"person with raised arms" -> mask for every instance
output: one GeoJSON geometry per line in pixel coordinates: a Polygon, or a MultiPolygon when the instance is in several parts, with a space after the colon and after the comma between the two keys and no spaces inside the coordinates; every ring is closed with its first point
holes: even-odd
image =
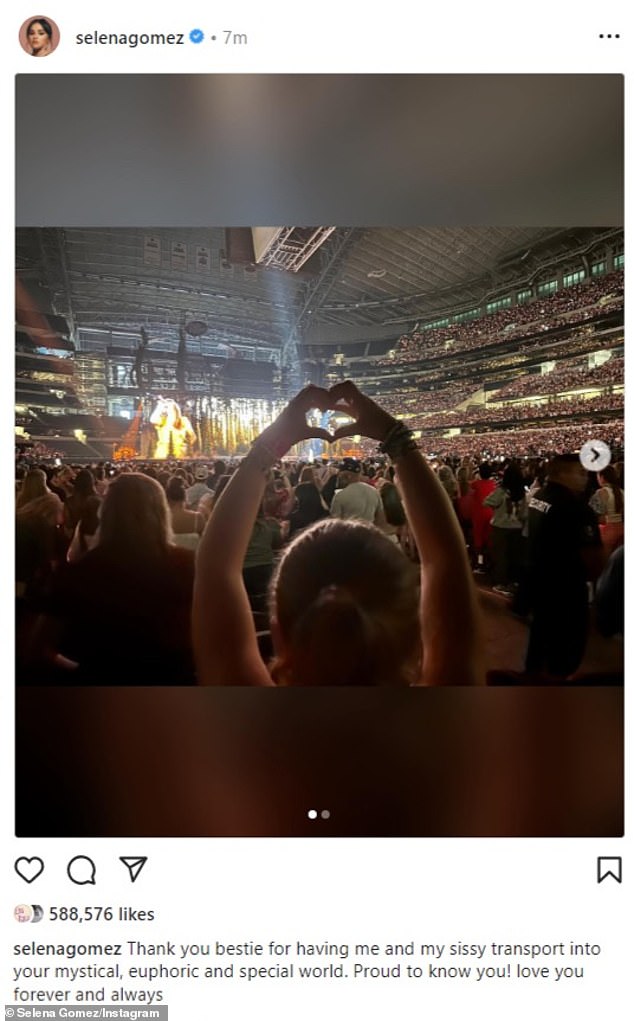
{"type": "Polygon", "coordinates": [[[481,683],[484,679],[476,595],[461,531],[447,495],[423,457],[407,427],[346,381],[328,391],[314,386],[305,387],[255,442],[218,500],[201,540],[197,555],[193,609],[193,637],[198,683],[209,685],[448,685],[481,683]],[[242,578],[242,564],[271,468],[295,444],[312,436],[329,442],[359,433],[378,442],[396,468],[404,506],[420,555],[420,572],[376,526],[360,521],[331,519],[318,522],[298,535],[285,550],[273,576],[269,594],[271,629],[276,657],[270,671],[260,657],[252,614],[242,578]],[[306,413],[314,408],[344,412],[353,420],[332,434],[307,424],[306,413]]]}

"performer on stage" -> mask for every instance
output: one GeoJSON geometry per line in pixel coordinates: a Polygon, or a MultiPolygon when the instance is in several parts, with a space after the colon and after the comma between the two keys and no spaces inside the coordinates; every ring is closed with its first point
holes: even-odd
{"type": "Polygon", "coordinates": [[[196,440],[196,435],[189,419],[181,414],[180,407],[174,400],[160,398],[150,418],[150,422],[156,428],[157,440],[153,455],[155,459],[180,458],[189,456],[196,440]]]}

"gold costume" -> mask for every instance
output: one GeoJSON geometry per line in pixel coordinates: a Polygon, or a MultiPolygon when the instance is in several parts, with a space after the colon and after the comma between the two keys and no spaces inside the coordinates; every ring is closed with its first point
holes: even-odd
{"type": "Polygon", "coordinates": [[[153,455],[154,459],[179,458],[187,457],[191,452],[190,447],[196,439],[196,435],[189,419],[181,414],[179,405],[171,399],[160,399],[150,418],[150,422],[156,429],[157,439],[153,455]]]}

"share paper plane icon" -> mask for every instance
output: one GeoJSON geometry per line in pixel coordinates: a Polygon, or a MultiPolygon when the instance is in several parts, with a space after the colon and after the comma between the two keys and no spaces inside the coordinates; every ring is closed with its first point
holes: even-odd
{"type": "Polygon", "coordinates": [[[147,856],[120,856],[120,861],[125,865],[129,872],[131,883],[135,882],[147,861],[147,856]]]}

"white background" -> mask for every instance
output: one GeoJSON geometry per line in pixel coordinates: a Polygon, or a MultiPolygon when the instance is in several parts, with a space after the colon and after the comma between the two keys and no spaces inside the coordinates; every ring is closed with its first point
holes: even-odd
{"type": "MultiPolygon", "coordinates": [[[[140,940],[226,941],[389,942],[588,942],[602,944],[602,956],[585,960],[585,980],[463,983],[435,981],[307,983],[191,984],[168,995],[172,1019],[239,1018],[251,1009],[264,1018],[387,1017],[550,1019],[566,1014],[577,1019],[631,1017],[631,884],[627,837],[621,840],[133,840],[17,840],[13,835],[13,736],[11,627],[12,573],[7,552],[1,606],[4,659],[0,754],[2,758],[3,800],[0,821],[3,843],[0,919],[6,948],[19,941],[140,940]],[[44,904],[118,904],[156,909],[160,924],[94,927],[63,925],[17,926],[12,917],[14,906],[24,900],[44,904]],[[77,853],[91,854],[97,865],[97,886],[75,887],[66,879],[65,861],[77,853]],[[596,856],[624,856],[624,884],[596,883],[596,856]],[[46,861],[45,873],[30,887],[12,871],[15,857],[36,854],[46,861]],[[134,887],[117,857],[121,854],[148,854],[149,861],[134,887]]],[[[96,4],[51,2],[41,10],[12,2],[3,19],[1,76],[3,101],[2,302],[3,318],[1,428],[3,463],[11,466],[13,413],[13,299],[12,78],[15,73],[90,72],[494,72],[624,73],[630,57],[624,3],[502,3],[413,5],[395,2],[374,6],[320,0],[318,4],[267,3],[179,4],[170,9],[154,4],[105,4],[101,15],[96,4]],[[71,43],[76,32],[187,32],[197,26],[219,41],[171,48],[77,47],[71,43]],[[41,63],[25,55],[17,43],[20,24],[38,13],[54,18],[63,33],[57,52],[41,63]],[[248,45],[224,45],[224,31],[247,33],[248,45]],[[621,40],[599,40],[599,33],[621,33],[621,40]]],[[[5,550],[12,531],[12,476],[8,469],[2,505],[5,550]]],[[[2,985],[9,994],[12,957],[4,952],[2,985]]],[[[626,78],[627,110],[631,109],[631,84],[626,78]]]]}

